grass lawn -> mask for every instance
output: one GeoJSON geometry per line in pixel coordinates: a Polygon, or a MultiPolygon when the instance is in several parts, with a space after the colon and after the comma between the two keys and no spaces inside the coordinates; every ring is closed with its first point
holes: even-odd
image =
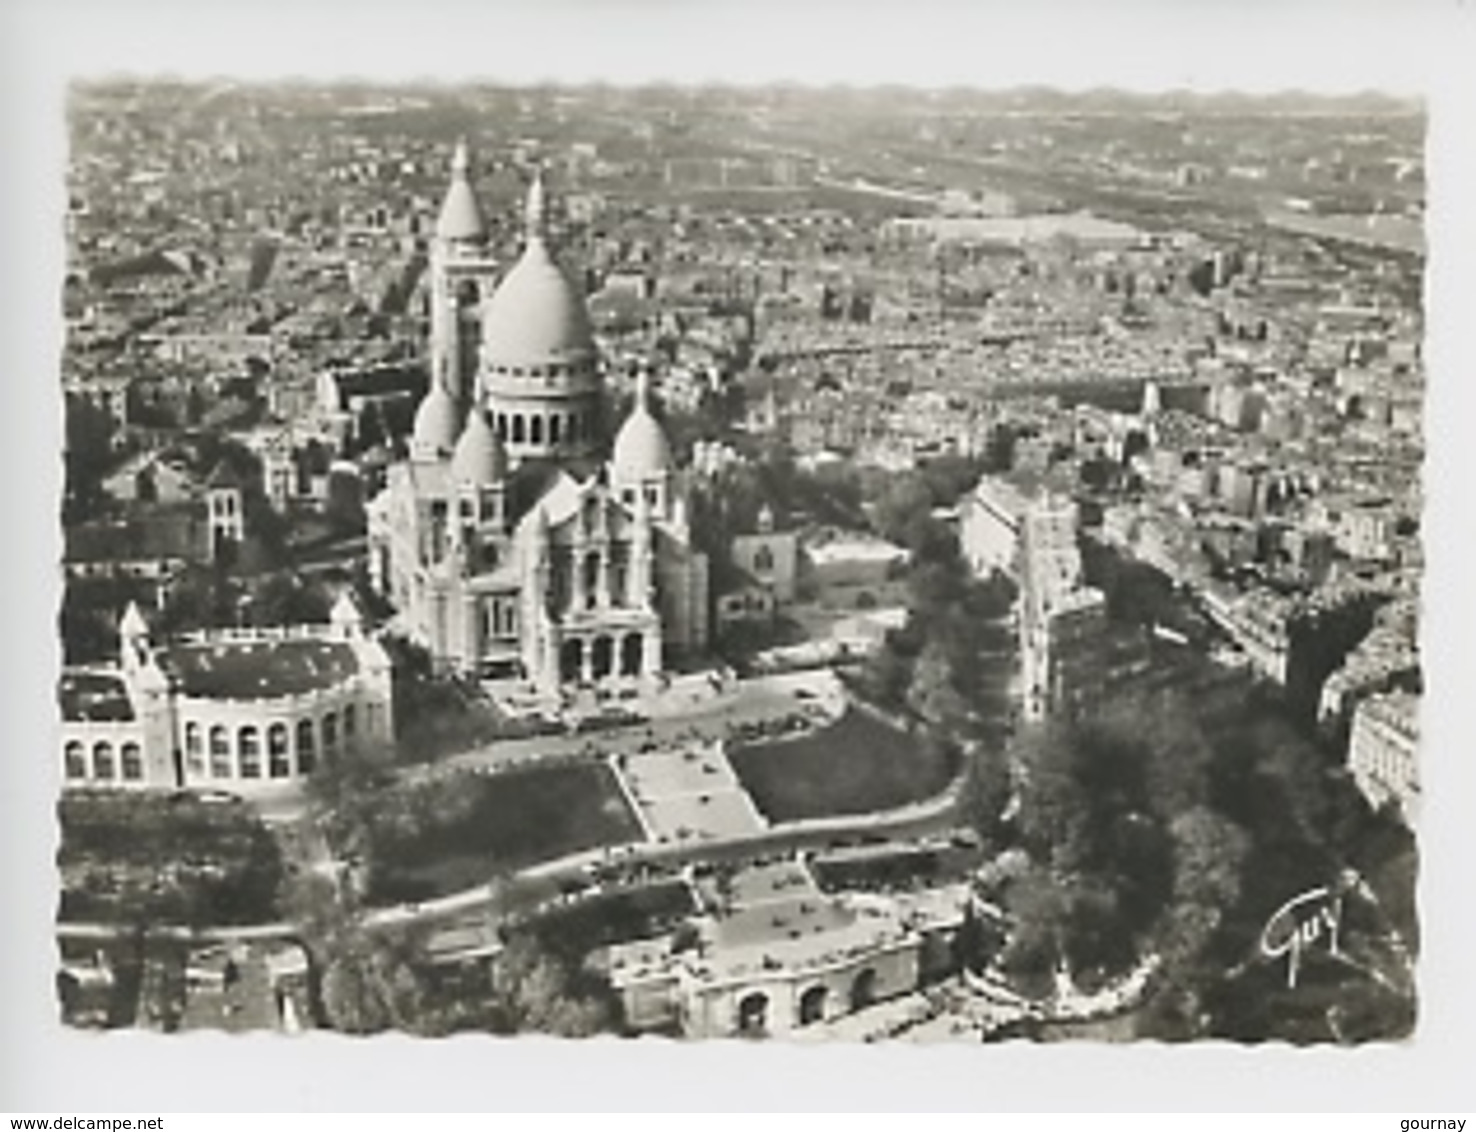
{"type": "Polygon", "coordinates": [[[601,764],[582,764],[541,768],[496,775],[466,773],[453,778],[454,803],[439,809],[435,818],[417,823],[412,833],[390,837],[379,849],[370,899],[376,903],[429,899],[477,886],[505,872],[588,849],[639,840],[642,833],[611,772],[601,764]]]}
{"type": "Polygon", "coordinates": [[[834,725],[799,737],[737,746],[730,753],[730,762],[761,812],[773,822],[887,810],[932,797],[944,789],[957,769],[954,755],[852,707],[834,725]]]}

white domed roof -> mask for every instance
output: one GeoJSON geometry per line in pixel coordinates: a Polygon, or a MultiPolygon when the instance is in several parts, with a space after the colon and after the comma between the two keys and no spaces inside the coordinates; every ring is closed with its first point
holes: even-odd
{"type": "Polygon", "coordinates": [[[485,307],[482,326],[485,357],[492,365],[521,365],[580,360],[594,353],[593,337],[582,293],[554,258],[545,238],[542,181],[536,178],[529,189],[527,204],[527,243],[519,260],[502,280],[485,307]]]}
{"type": "Polygon", "coordinates": [[[616,478],[622,481],[639,480],[669,472],[673,462],[669,442],[663,428],[649,409],[646,377],[644,373],[640,377],[635,407],[618,432],[613,446],[612,462],[616,478]]]}
{"type": "Polygon", "coordinates": [[[594,349],[592,334],[582,296],[540,239],[530,243],[515,266],[506,275],[486,306],[482,326],[487,360],[495,364],[522,365],[575,360],[588,356],[594,349]]]}
{"type": "Polygon", "coordinates": [[[451,462],[451,474],[453,481],[459,484],[467,483],[483,486],[501,481],[507,474],[507,462],[505,450],[483,410],[474,407],[469,414],[466,425],[456,443],[451,462]]]}
{"type": "Polygon", "coordinates": [[[487,236],[487,226],[469,180],[469,160],[465,144],[459,142],[453,162],[452,179],[443,202],[436,228],[437,237],[444,240],[465,240],[480,241],[487,236]]]}
{"type": "Polygon", "coordinates": [[[457,408],[449,393],[438,381],[433,381],[429,391],[418,407],[414,419],[411,440],[411,456],[422,459],[440,458],[449,453],[456,442],[459,425],[457,408]]]}

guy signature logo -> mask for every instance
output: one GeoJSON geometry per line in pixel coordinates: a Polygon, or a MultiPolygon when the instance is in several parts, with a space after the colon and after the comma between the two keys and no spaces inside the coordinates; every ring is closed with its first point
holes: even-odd
{"type": "Polygon", "coordinates": [[[1339,934],[1342,923],[1343,901],[1347,892],[1358,885],[1359,879],[1355,873],[1344,874],[1335,885],[1315,887],[1289,899],[1269,918],[1261,934],[1260,953],[1268,959],[1279,959],[1285,955],[1287,962],[1288,988],[1294,990],[1306,951],[1326,937],[1328,954],[1339,957],[1339,934]]]}

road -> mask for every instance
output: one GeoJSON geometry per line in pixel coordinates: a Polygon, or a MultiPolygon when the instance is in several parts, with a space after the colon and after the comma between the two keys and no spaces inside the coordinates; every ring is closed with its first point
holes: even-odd
{"type": "MultiPolygon", "coordinates": [[[[455,917],[495,906],[533,915],[581,900],[670,881],[693,862],[742,863],[835,846],[870,837],[895,842],[917,841],[946,833],[956,826],[956,783],[938,797],[893,811],[795,823],[723,840],[696,840],[663,845],[646,842],[590,850],[530,866],[515,875],[436,899],[375,909],[365,915],[368,927],[389,928],[455,917]],[[608,879],[597,889],[592,878],[602,875],[608,879]],[[577,895],[551,897],[561,891],[577,895]]],[[[687,711],[670,713],[642,724],[599,732],[503,741],[427,766],[406,768],[402,773],[409,779],[477,767],[493,772],[571,757],[604,758],[613,753],[632,753],[651,742],[675,742],[687,737],[722,738],[737,724],[769,719],[801,709],[838,713],[846,703],[839,683],[828,669],[746,680],[729,691],[694,701],[687,711]]],[[[284,842],[302,868],[337,874],[322,834],[300,822],[305,803],[299,796],[257,800],[264,818],[293,831],[284,842]]],[[[286,923],[239,928],[157,929],[180,937],[264,939],[292,936],[296,928],[286,923]]],[[[120,933],[111,925],[71,924],[59,928],[69,935],[100,937],[120,933]]]]}

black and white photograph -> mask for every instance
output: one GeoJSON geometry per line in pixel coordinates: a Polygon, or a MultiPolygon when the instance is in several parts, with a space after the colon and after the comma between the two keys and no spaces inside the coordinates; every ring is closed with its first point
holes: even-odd
{"type": "MultiPolygon", "coordinates": [[[[760,81],[686,71],[560,73],[561,34],[598,59],[594,27],[624,9],[657,23],[663,6],[618,5],[547,23],[546,55],[392,74],[326,53],[312,72],[130,64],[69,72],[60,101],[55,194],[56,276],[36,280],[60,315],[53,372],[24,376],[56,404],[54,596],[49,747],[30,749],[51,794],[54,1017],[67,1032],[145,1031],[177,1044],[210,1032],[410,1039],[480,1036],[919,1045],[1225,1044],[1268,1051],[1417,1042],[1431,990],[1422,970],[1425,770],[1465,755],[1423,741],[1429,627],[1428,387],[1449,380],[1428,348],[1432,107],[1428,92],[1395,83],[1197,82],[1192,58],[1156,83],[996,67],[981,42],[976,79],[812,74],[793,63],[760,81]]],[[[844,48],[844,7],[815,4],[815,55],[844,48]]]]}

